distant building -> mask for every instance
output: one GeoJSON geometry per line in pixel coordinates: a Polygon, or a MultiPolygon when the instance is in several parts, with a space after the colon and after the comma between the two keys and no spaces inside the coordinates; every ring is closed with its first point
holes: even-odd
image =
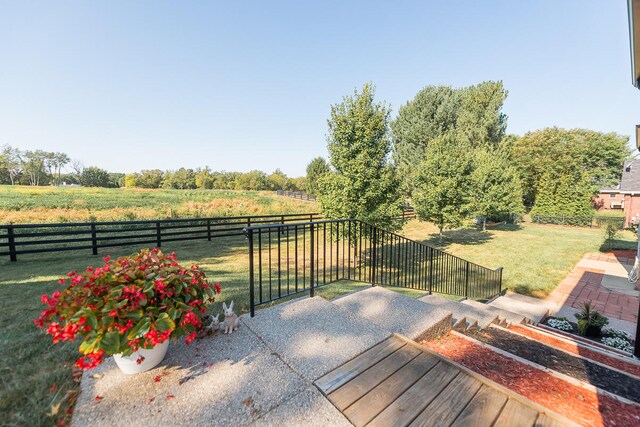
{"type": "Polygon", "coordinates": [[[621,180],[619,185],[612,187],[605,187],[601,189],[599,195],[595,198],[594,203],[595,207],[600,211],[615,211],[624,212],[625,216],[625,226],[630,223],[636,223],[640,222],[640,159],[636,160],[625,161],[621,180]]]}

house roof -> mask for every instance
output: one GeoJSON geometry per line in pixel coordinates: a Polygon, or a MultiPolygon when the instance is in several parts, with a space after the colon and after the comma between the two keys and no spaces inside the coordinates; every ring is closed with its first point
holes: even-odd
{"type": "Polygon", "coordinates": [[[603,187],[601,191],[606,192],[640,192],[640,158],[635,160],[628,160],[624,162],[622,177],[619,185],[612,187],[603,187]]]}

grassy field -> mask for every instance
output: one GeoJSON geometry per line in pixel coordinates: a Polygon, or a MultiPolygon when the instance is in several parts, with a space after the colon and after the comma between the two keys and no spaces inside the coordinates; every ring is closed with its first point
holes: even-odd
{"type": "Polygon", "coordinates": [[[68,222],[81,221],[103,221],[174,218],[272,214],[309,212],[315,209],[315,204],[278,196],[269,191],[192,190],[134,189],[33,187],[29,186],[0,186],[0,223],[68,222]]]}
{"type": "MultiPolygon", "coordinates": [[[[42,425],[53,424],[67,417],[66,411],[73,401],[78,386],[73,382],[71,366],[77,357],[76,347],[72,345],[55,345],[31,322],[41,311],[40,294],[52,292],[58,288],[57,279],[69,271],[85,268],[90,262],[97,266],[102,260],[82,252],[72,252],[59,254],[38,254],[22,256],[17,263],[0,260],[0,322],[3,326],[0,332],[0,416],[5,425],[42,425]],[[59,405],[58,412],[52,417],[48,415],[59,405]]],[[[435,226],[413,221],[408,223],[401,234],[432,245],[491,268],[504,267],[505,285],[514,290],[543,297],[566,275],[585,252],[601,250],[604,240],[603,230],[536,225],[498,226],[484,233],[475,229],[464,229],[446,232],[443,242],[438,241],[435,226]]],[[[197,263],[203,267],[212,281],[220,282],[223,290],[210,312],[220,312],[220,302],[233,300],[240,313],[248,311],[248,264],[245,238],[226,238],[212,241],[179,242],[162,248],[167,251],[175,251],[183,264],[197,263]]],[[[349,282],[343,282],[321,288],[317,293],[328,299],[367,285],[349,282]]],[[[626,232],[615,244],[616,248],[635,249],[635,235],[626,232]]],[[[140,248],[117,248],[109,253],[113,256],[129,254],[140,248]]],[[[416,292],[407,292],[414,297],[416,292]]]]}

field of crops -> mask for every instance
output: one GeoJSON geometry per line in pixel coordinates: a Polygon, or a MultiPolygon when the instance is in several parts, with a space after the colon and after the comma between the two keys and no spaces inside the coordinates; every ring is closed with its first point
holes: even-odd
{"type": "Polygon", "coordinates": [[[217,190],[113,189],[103,188],[69,188],[14,186],[0,186],[0,224],[15,223],[98,221],[226,216],[309,212],[316,209],[315,204],[277,196],[272,192],[217,190]]]}

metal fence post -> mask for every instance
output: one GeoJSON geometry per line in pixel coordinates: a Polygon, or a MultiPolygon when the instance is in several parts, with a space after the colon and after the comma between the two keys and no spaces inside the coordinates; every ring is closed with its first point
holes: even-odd
{"type": "Polygon", "coordinates": [[[370,274],[370,280],[372,285],[375,285],[375,273],[377,257],[377,229],[371,226],[371,236],[372,242],[371,249],[372,255],[371,253],[370,274]]]}
{"type": "Polygon", "coordinates": [[[502,293],[502,289],[503,271],[503,267],[499,267],[498,269],[499,273],[499,294],[502,293]]]}
{"type": "Polygon", "coordinates": [[[250,292],[250,316],[253,317],[255,316],[255,294],[254,287],[255,283],[254,276],[254,249],[253,232],[252,228],[247,230],[247,235],[249,242],[249,270],[250,292]]]}
{"type": "Polygon", "coordinates": [[[469,299],[469,270],[470,264],[467,260],[466,264],[465,277],[465,298],[469,299]]]}
{"type": "Polygon", "coordinates": [[[432,294],[433,282],[433,258],[434,260],[433,253],[434,249],[430,247],[429,250],[429,292],[430,296],[432,294]]]}
{"type": "Polygon", "coordinates": [[[314,225],[312,221],[310,224],[310,247],[311,245],[310,252],[310,296],[314,298],[314,282],[315,266],[314,268],[315,262],[315,246],[314,225]]]}
{"type": "Polygon", "coordinates": [[[96,226],[92,221],[91,225],[91,229],[92,247],[92,251],[93,255],[97,255],[98,253],[97,243],[96,226]]]}
{"type": "Polygon", "coordinates": [[[161,247],[161,230],[160,221],[156,221],[156,233],[157,247],[161,247]]]}
{"type": "Polygon", "coordinates": [[[15,244],[14,227],[10,225],[7,228],[7,235],[9,247],[9,251],[10,261],[13,262],[17,262],[16,246],[15,244]]]}

